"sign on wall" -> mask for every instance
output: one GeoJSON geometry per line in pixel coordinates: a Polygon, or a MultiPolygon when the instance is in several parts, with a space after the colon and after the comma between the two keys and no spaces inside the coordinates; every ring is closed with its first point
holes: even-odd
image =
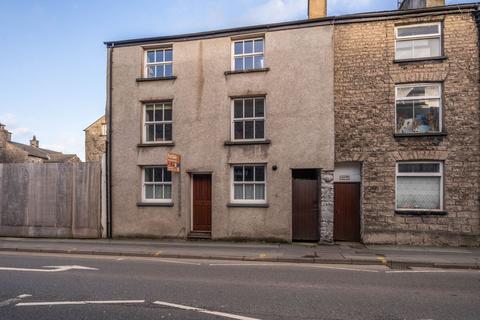
{"type": "Polygon", "coordinates": [[[167,170],[173,172],[179,173],[180,171],[181,156],[177,154],[173,153],[167,153],[167,170]]]}

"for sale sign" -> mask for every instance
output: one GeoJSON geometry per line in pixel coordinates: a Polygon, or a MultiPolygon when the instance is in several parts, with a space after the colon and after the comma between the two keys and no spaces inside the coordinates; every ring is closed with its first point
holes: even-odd
{"type": "Polygon", "coordinates": [[[177,154],[173,153],[167,153],[167,170],[172,172],[176,172],[179,173],[180,171],[181,156],[177,154]]]}

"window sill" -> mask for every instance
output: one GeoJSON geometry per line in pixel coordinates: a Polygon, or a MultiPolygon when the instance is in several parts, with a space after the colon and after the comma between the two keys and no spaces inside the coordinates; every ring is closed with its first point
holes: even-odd
{"type": "Polygon", "coordinates": [[[173,142],[167,142],[163,143],[142,143],[137,145],[137,147],[141,148],[158,147],[171,147],[175,146],[175,143],[173,142]]]}
{"type": "Polygon", "coordinates": [[[225,141],[224,144],[226,146],[245,145],[266,145],[271,144],[271,141],[269,140],[257,140],[255,141],[225,141]]]}
{"type": "Polygon", "coordinates": [[[270,204],[266,203],[227,203],[227,207],[236,208],[268,208],[270,204]]]}
{"type": "Polygon", "coordinates": [[[446,211],[438,210],[434,211],[414,210],[395,210],[395,214],[402,215],[424,216],[433,215],[446,215],[449,213],[446,211]]]}
{"type": "Polygon", "coordinates": [[[234,71],[226,71],[224,72],[225,76],[236,74],[256,73],[261,72],[267,72],[271,69],[269,68],[261,68],[257,69],[242,70],[234,71]]]}
{"type": "Polygon", "coordinates": [[[167,77],[163,77],[145,78],[138,78],[137,77],[136,82],[142,82],[155,81],[159,81],[174,80],[178,78],[175,76],[169,76],[167,77]]]}
{"type": "Polygon", "coordinates": [[[446,56],[439,56],[437,57],[432,57],[420,58],[406,59],[402,59],[396,60],[398,59],[393,60],[394,63],[399,64],[404,64],[420,62],[437,61],[441,61],[446,60],[449,58],[446,56]]]}
{"type": "Polygon", "coordinates": [[[396,138],[413,137],[440,137],[447,136],[447,133],[445,132],[437,132],[435,133],[394,133],[394,137],[396,138]]]}
{"type": "Polygon", "coordinates": [[[172,202],[167,203],[145,202],[139,202],[138,204],[137,202],[137,207],[173,207],[174,205],[174,203],[172,202]]]}

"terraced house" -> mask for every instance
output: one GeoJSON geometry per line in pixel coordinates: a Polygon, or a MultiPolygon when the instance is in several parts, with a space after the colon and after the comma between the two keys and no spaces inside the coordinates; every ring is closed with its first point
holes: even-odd
{"type": "Polygon", "coordinates": [[[109,235],[115,237],[194,237],[218,239],[261,239],[287,241],[362,241],[370,243],[423,243],[476,244],[479,238],[479,153],[478,30],[475,19],[478,5],[445,6],[441,1],[406,1],[395,11],[326,17],[326,1],[310,0],[308,20],[182,35],[107,42],[108,56],[108,217],[109,235]],[[169,155],[181,158],[179,165],[170,171],[166,161],[169,155]]]}

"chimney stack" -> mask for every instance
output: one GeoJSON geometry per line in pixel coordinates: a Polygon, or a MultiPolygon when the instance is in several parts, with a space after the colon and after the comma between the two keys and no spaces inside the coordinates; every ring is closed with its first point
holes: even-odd
{"type": "Polygon", "coordinates": [[[12,141],[11,140],[11,133],[7,130],[6,129],[4,124],[0,123],[0,157],[1,159],[2,155],[1,149],[5,148],[6,142],[12,141]]]}
{"type": "Polygon", "coordinates": [[[327,0],[308,0],[308,18],[311,19],[322,18],[327,16],[327,0]]]}
{"type": "Polygon", "coordinates": [[[400,4],[399,9],[402,10],[417,9],[434,7],[441,6],[445,6],[445,0],[404,0],[400,2],[400,4]]]}
{"type": "Polygon", "coordinates": [[[31,141],[30,139],[30,144],[32,147],[39,148],[39,142],[36,138],[35,134],[32,139],[31,141]]]}

